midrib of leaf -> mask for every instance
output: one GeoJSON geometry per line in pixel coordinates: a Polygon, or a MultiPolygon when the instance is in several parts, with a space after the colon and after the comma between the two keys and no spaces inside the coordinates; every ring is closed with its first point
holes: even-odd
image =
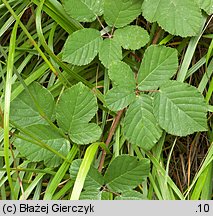
{"type": "Polygon", "coordinates": [[[94,13],[93,8],[90,8],[89,5],[87,5],[85,1],[81,0],[80,1],[93,13],[96,17],[97,15],[98,14],[94,13]]]}
{"type": "Polygon", "coordinates": [[[93,176],[88,175],[88,176],[90,179],[92,181],[98,185],[100,185],[100,183],[93,178],[91,177],[93,176]]]}
{"type": "MultiPolygon", "coordinates": [[[[88,107],[84,106],[79,113],[84,111],[84,110],[88,107]]],[[[85,102],[83,101],[86,100],[88,96],[88,94],[86,98],[83,98],[85,99],[81,101],[81,103],[85,102]]],[[[93,116],[95,115],[94,113],[93,116]]]]}
{"type": "Polygon", "coordinates": [[[165,94],[165,98],[174,106],[177,107],[178,111],[179,110],[186,116],[190,119],[194,121],[193,122],[197,125],[201,126],[203,129],[203,125],[202,125],[197,122],[189,115],[176,104],[173,102],[173,100],[168,97],[166,93],[162,93],[162,90],[161,92],[164,96],[165,94]]]}
{"type": "Polygon", "coordinates": [[[26,134],[29,138],[26,137],[21,135],[16,134],[15,137],[17,137],[28,142],[30,142],[38,146],[51,152],[64,160],[66,160],[66,157],[47,144],[41,140],[33,133],[29,132],[24,128],[20,128],[19,126],[12,122],[13,125],[19,129],[22,133],[26,134]]]}
{"type": "MultiPolygon", "coordinates": [[[[71,131],[72,125],[73,127],[73,121],[75,120],[73,120],[76,114],[76,106],[78,99],[78,97],[74,97],[77,99],[75,100],[76,102],[74,106],[74,109],[72,113],[70,113],[71,117],[70,125],[68,131],[71,131]]],[[[85,101],[85,98],[84,99],[85,101]]]]}
{"type": "MultiPolygon", "coordinates": [[[[125,92],[129,94],[125,96],[119,98],[119,100],[122,99],[124,99],[128,97],[135,92],[130,90],[129,90],[125,92]]],[[[115,88],[116,88],[116,87],[115,86],[115,88]]],[[[110,91],[109,90],[109,92],[110,92],[110,91]]],[[[116,101],[117,101],[117,100],[116,99],[116,101]]]]}
{"type": "MultiPolygon", "coordinates": [[[[145,127],[147,131],[149,131],[149,127],[148,129],[147,127],[144,123],[143,125],[144,129],[145,127]]],[[[145,137],[148,138],[150,141],[150,143],[154,142],[149,138],[151,137],[147,136],[145,137]]],[[[137,140],[139,136],[139,134],[138,132],[136,139],[137,140]]],[[[151,132],[152,136],[154,135],[152,134],[151,132]]],[[[139,124],[139,123],[138,122],[138,124],[139,124]]],[[[154,136],[154,138],[155,138],[155,137],[154,136]]]]}
{"type": "MultiPolygon", "coordinates": [[[[40,148],[40,150],[39,155],[43,157],[44,157],[45,153],[45,149],[46,150],[48,149],[40,148]]],[[[31,152],[31,153],[26,154],[29,156],[30,156],[34,154],[35,154],[35,152],[31,152]]],[[[49,161],[52,157],[51,158],[49,154],[48,156],[48,160],[46,161],[49,161]]],[[[55,156],[54,154],[53,158],[55,156]]],[[[46,157],[45,159],[47,159],[46,157]]],[[[46,142],[46,144],[47,144],[47,143],[46,142]]],[[[50,152],[49,151],[49,153],[50,153],[50,152]]]]}
{"type": "MultiPolygon", "coordinates": [[[[142,114],[142,119],[144,119],[143,112],[143,111],[147,111],[147,109],[143,108],[141,108],[140,111],[142,113],[141,116],[142,114]]],[[[143,122],[142,127],[143,127],[147,129],[149,131],[150,130],[143,122]]],[[[135,127],[135,128],[142,122],[138,121],[137,121],[137,123],[135,127]]],[[[138,139],[139,133],[138,133],[136,137],[136,141],[138,139]]],[[[149,142],[154,142],[149,138],[151,137],[146,137],[151,141],[149,142]]],[[[152,135],[153,137],[153,133],[151,133],[152,135]]],[[[149,111],[148,111],[149,113],[151,112],[149,111]]],[[[132,122],[134,120],[133,118],[132,122]]]]}
{"type": "Polygon", "coordinates": [[[124,4],[123,3],[120,11],[116,3],[116,0],[115,1],[115,2],[118,12],[119,10],[118,16],[117,16],[115,21],[114,24],[115,25],[117,21],[119,16],[120,16],[121,12],[123,9],[124,4]]]}
{"type": "MultiPolygon", "coordinates": [[[[74,53],[78,52],[79,49],[83,49],[88,46],[99,38],[101,37],[99,36],[97,37],[93,40],[83,46],[82,46],[72,53],[72,54],[76,54],[74,53]]],[[[77,41],[77,44],[79,44],[79,41],[77,41]]],[[[80,42],[81,42],[81,41],[80,40],[80,42]]],[[[84,44],[84,43],[83,42],[83,44],[84,44]]]]}
{"type": "MultiPolygon", "coordinates": [[[[138,165],[136,168],[129,170],[123,174],[120,175],[116,177],[109,182],[107,182],[107,184],[111,183],[116,180],[126,175],[127,174],[132,172],[132,170],[136,170],[134,169],[139,168],[137,167],[141,165],[138,165]]],[[[131,166],[131,163],[130,164],[131,166]]]]}
{"type": "MultiPolygon", "coordinates": [[[[165,62],[172,56],[168,56],[167,59],[166,59],[156,67],[155,66],[154,70],[150,71],[152,72],[148,74],[138,85],[139,85],[143,82],[147,80],[145,79],[148,79],[150,75],[151,76],[163,63],[164,65],[164,61],[165,62]]],[[[153,53],[152,52],[152,54],[153,54],[153,53]]]]}
{"type": "MultiPolygon", "coordinates": [[[[111,52],[112,46],[112,39],[109,39],[110,45],[109,51],[110,50],[111,52]]],[[[111,58],[110,57],[110,52],[108,52],[107,59],[111,58]]]]}
{"type": "Polygon", "coordinates": [[[159,0],[158,4],[157,5],[155,12],[153,12],[153,18],[152,18],[153,21],[156,21],[156,18],[155,17],[156,17],[156,16],[161,0],[159,0]],[[155,18],[155,20],[153,20],[155,18]]]}
{"type": "MultiPolygon", "coordinates": [[[[72,117],[70,123],[69,131],[71,131],[71,129],[73,126],[73,122],[77,121],[78,120],[74,117],[77,115],[76,111],[77,105],[75,105],[79,103],[77,103],[79,101],[79,97],[76,97],[76,101],[75,99],[76,103],[75,103],[74,108],[73,115],[71,115],[72,117]]],[[[87,93],[87,96],[83,99],[85,100],[81,100],[79,105],[80,107],[80,103],[81,104],[87,99],[88,95],[87,93]]],[[[82,111],[84,109],[88,108],[85,106],[84,105],[83,109],[80,110],[82,111]]],[[[79,95],[79,90],[78,93],[79,95]]]]}
{"type": "MultiPolygon", "coordinates": [[[[188,23],[188,27],[189,25],[193,30],[195,32],[198,30],[193,26],[195,25],[191,25],[190,21],[189,23],[190,19],[187,19],[184,21],[188,23]]],[[[174,2],[173,3],[175,9],[176,7],[176,6],[174,2]]],[[[173,25],[176,26],[176,23],[173,25]]],[[[180,6],[179,5],[179,7],[180,7],[180,6]]],[[[180,15],[181,15],[181,14],[180,13],[180,15]]],[[[175,20],[176,22],[176,19],[175,20]]]]}
{"type": "Polygon", "coordinates": [[[114,25],[117,23],[118,18],[120,15],[122,11],[128,9],[125,7],[125,3],[122,2],[122,6],[120,11],[116,3],[116,0],[115,1],[115,3],[118,11],[119,11],[118,15],[115,20],[114,25]]]}
{"type": "Polygon", "coordinates": [[[30,106],[24,101],[19,99],[22,103],[26,105],[29,110],[33,111],[33,113],[41,115],[39,116],[42,117],[42,119],[46,120],[44,119],[46,118],[43,118],[41,114],[40,114],[39,110],[35,109],[31,106],[30,106]]]}

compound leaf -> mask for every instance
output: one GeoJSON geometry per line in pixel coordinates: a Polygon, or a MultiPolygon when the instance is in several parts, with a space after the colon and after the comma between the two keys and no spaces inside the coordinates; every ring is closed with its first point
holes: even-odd
{"type": "Polygon", "coordinates": [[[139,161],[138,161],[136,157],[131,156],[127,155],[121,155],[113,159],[109,165],[104,177],[106,185],[111,191],[116,192],[122,192],[133,189],[134,188],[140,184],[141,184],[144,179],[148,176],[150,167],[150,164],[148,159],[143,159],[139,161]]]}
{"type": "Polygon", "coordinates": [[[118,42],[113,39],[108,38],[106,39],[105,39],[101,45],[99,54],[99,58],[104,66],[107,68],[108,68],[110,64],[114,61],[117,61],[122,59],[122,49],[118,42]]]}
{"type": "Polygon", "coordinates": [[[35,82],[28,86],[28,90],[25,90],[19,95],[11,102],[10,119],[13,122],[22,127],[24,127],[35,124],[47,124],[46,120],[44,118],[44,114],[47,118],[51,119],[53,115],[55,107],[54,103],[54,99],[51,93],[45,88],[36,82],[35,82]]]}
{"type": "Polygon", "coordinates": [[[130,23],[131,22],[141,13],[141,9],[142,1],[140,0],[106,0],[108,1],[104,1],[104,16],[106,23],[110,26],[114,26],[117,28],[123,27],[130,23]]]}
{"type": "Polygon", "coordinates": [[[140,67],[138,77],[138,86],[139,90],[150,90],[158,88],[161,84],[167,80],[168,80],[176,73],[178,66],[178,58],[176,49],[170,48],[163,46],[158,46],[155,45],[151,46],[145,51],[143,60],[140,67]]]}
{"type": "Polygon", "coordinates": [[[135,102],[130,105],[127,111],[126,115],[124,119],[124,134],[127,139],[130,143],[134,144],[146,150],[150,150],[156,143],[160,138],[162,133],[162,131],[158,124],[154,115],[153,112],[152,98],[150,96],[146,95],[140,95],[135,101],[135,102]]]}
{"type": "Polygon", "coordinates": [[[144,0],[142,7],[142,13],[145,18],[150,22],[155,22],[157,21],[160,26],[165,30],[174,35],[179,35],[183,37],[194,36],[198,34],[202,21],[202,16],[201,11],[198,6],[197,2],[193,0],[144,0]]]}
{"type": "Polygon", "coordinates": [[[90,28],[86,28],[77,31],[71,34],[67,39],[65,43],[62,58],[63,61],[76,65],[85,65],[90,63],[95,57],[98,54],[100,45],[101,45],[102,40],[100,32],[98,30],[90,28]]]}
{"type": "Polygon", "coordinates": [[[56,107],[56,117],[59,127],[63,129],[63,131],[68,133],[72,141],[78,144],[86,144],[97,141],[101,135],[101,131],[98,126],[93,123],[88,123],[93,117],[97,111],[98,107],[96,98],[90,89],[81,83],[78,83],[65,91],[62,95],[56,107]],[[91,133],[94,129],[93,134],[91,133]]]}
{"type": "Polygon", "coordinates": [[[203,97],[196,88],[185,83],[181,83],[176,81],[169,81],[160,87],[159,93],[156,93],[154,97],[154,113],[160,126],[167,132],[173,135],[180,136],[185,136],[193,133],[199,131],[205,131],[208,129],[206,116],[207,110],[206,104],[203,97]]]}
{"type": "Polygon", "coordinates": [[[139,26],[135,25],[133,27],[133,25],[131,26],[127,26],[123,28],[117,29],[114,34],[114,39],[119,42],[120,45],[125,49],[135,50],[139,49],[144,46],[149,42],[150,38],[148,32],[144,29],[139,26]]]}
{"type": "MultiPolygon", "coordinates": [[[[61,164],[63,161],[60,157],[56,155],[52,152],[46,149],[41,147],[30,141],[31,138],[25,135],[22,136],[27,139],[15,138],[14,144],[18,150],[21,154],[22,155],[31,161],[35,162],[44,161],[45,165],[49,167],[55,167],[61,164]]],[[[36,137],[44,143],[48,145],[55,150],[65,156],[67,155],[70,149],[70,145],[68,141],[69,140],[64,139],[57,131],[52,129],[50,126],[46,125],[36,124],[38,125],[32,125],[25,128],[28,130],[36,137]]]]}
{"type": "Polygon", "coordinates": [[[103,12],[103,0],[64,0],[63,3],[64,8],[67,13],[72,17],[77,20],[81,22],[91,22],[95,20],[97,16],[101,16],[103,12]]]}

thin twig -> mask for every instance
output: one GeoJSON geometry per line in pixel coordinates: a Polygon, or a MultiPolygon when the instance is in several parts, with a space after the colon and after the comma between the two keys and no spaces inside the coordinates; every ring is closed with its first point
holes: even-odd
{"type": "Polygon", "coordinates": [[[160,28],[156,33],[152,42],[152,44],[157,44],[158,41],[160,36],[161,30],[160,28]]]}
{"type": "Polygon", "coordinates": [[[138,87],[135,91],[135,93],[137,96],[140,95],[141,92],[159,92],[159,90],[139,90],[138,87]]]}
{"type": "Polygon", "coordinates": [[[131,55],[135,58],[137,62],[141,62],[141,58],[136,55],[135,53],[131,52],[130,55],[131,55]]]}
{"type": "MultiPolygon", "coordinates": [[[[96,16],[96,17],[102,28],[104,31],[105,28],[102,23],[98,16],[96,16]]],[[[107,32],[106,33],[110,39],[112,36],[112,35],[107,32]]]]}
{"type": "MultiPolygon", "coordinates": [[[[123,113],[124,109],[119,111],[118,112],[111,126],[106,142],[106,146],[108,147],[110,143],[115,131],[120,120],[123,113]]],[[[101,172],[102,170],[102,169],[106,155],[106,151],[104,150],[102,150],[102,153],[99,165],[98,171],[101,172]]]]}
{"type": "Polygon", "coordinates": [[[197,146],[197,139],[199,139],[200,135],[201,134],[197,133],[194,140],[192,142],[190,146],[188,158],[188,165],[187,174],[187,178],[188,188],[190,187],[190,183],[191,171],[191,166],[194,159],[193,150],[196,151],[194,150],[197,146]]]}

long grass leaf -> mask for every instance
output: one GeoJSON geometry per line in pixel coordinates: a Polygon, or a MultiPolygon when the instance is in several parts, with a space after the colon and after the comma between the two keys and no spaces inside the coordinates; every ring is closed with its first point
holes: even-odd
{"type": "Polygon", "coordinates": [[[4,145],[5,163],[7,172],[8,180],[10,186],[11,192],[11,198],[13,199],[15,195],[14,193],[14,189],[11,176],[10,175],[10,165],[9,160],[10,136],[10,127],[9,123],[10,107],[11,94],[12,82],[13,67],[15,48],[16,41],[16,37],[18,26],[18,22],[16,22],[14,26],[13,30],[11,34],[10,42],[8,59],[7,64],[7,73],[6,80],[5,93],[4,112],[4,145]]]}
{"type": "Polygon", "coordinates": [[[84,156],[83,160],[79,169],[79,171],[76,178],[73,189],[70,200],[78,200],[80,196],[87,174],[94,159],[94,157],[98,148],[100,145],[100,143],[92,143],[87,149],[84,156]]]}
{"type": "Polygon", "coordinates": [[[185,80],[189,66],[190,66],[193,55],[194,57],[195,50],[200,39],[202,35],[204,30],[203,29],[204,26],[207,18],[206,16],[203,16],[203,21],[199,35],[191,38],[186,52],[180,69],[177,76],[177,80],[181,82],[183,82],[185,80]]]}
{"type": "Polygon", "coordinates": [[[63,162],[63,163],[58,170],[51,182],[46,191],[43,199],[46,200],[51,200],[55,191],[57,188],[59,183],[60,183],[67,171],[78,150],[78,149],[77,145],[73,145],[73,146],[71,150],[67,156],[67,160],[63,162]]]}

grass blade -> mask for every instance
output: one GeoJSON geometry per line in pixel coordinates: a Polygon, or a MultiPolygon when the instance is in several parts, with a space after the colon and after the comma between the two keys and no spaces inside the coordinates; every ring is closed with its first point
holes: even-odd
{"type": "Polygon", "coordinates": [[[203,16],[203,22],[201,30],[199,35],[195,37],[192,37],[190,41],[183,61],[179,73],[178,71],[177,79],[178,81],[183,82],[185,80],[187,73],[189,67],[196,48],[199,41],[203,33],[203,28],[205,24],[207,16],[203,16]]]}
{"type": "Polygon", "coordinates": [[[11,192],[11,198],[13,199],[15,195],[14,193],[14,189],[11,176],[10,175],[10,168],[9,157],[10,139],[9,141],[10,133],[9,118],[10,110],[11,90],[12,86],[12,82],[13,66],[15,50],[16,36],[17,31],[18,27],[18,22],[16,22],[14,26],[13,30],[11,34],[10,42],[8,59],[7,64],[7,74],[6,79],[5,94],[4,113],[4,145],[5,163],[7,172],[8,180],[10,186],[11,192]]]}
{"type": "Polygon", "coordinates": [[[67,156],[67,160],[61,165],[51,182],[46,191],[43,199],[46,200],[51,200],[56,189],[57,189],[58,185],[61,181],[66,173],[70,165],[70,164],[74,158],[77,153],[78,150],[78,146],[76,145],[74,145],[71,150],[67,156]]]}
{"type": "Polygon", "coordinates": [[[85,155],[82,162],[78,172],[71,196],[70,200],[78,200],[80,196],[81,192],[83,188],[84,182],[86,178],[87,174],[89,170],[95,155],[98,148],[101,143],[92,143],[87,149],[85,153],[85,155]]]}

